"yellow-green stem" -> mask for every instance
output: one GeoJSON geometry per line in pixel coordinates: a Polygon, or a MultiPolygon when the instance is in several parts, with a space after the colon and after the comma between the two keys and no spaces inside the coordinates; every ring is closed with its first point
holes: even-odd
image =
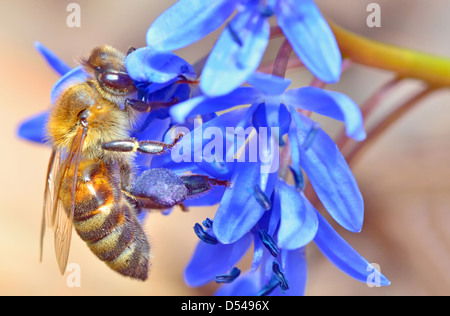
{"type": "Polygon", "coordinates": [[[425,81],[431,86],[438,87],[450,86],[450,58],[446,58],[409,49],[395,46],[372,40],[366,38],[353,33],[343,28],[328,20],[329,25],[333,31],[339,46],[344,57],[350,58],[353,62],[376,68],[392,71],[405,78],[413,78],[425,81]]]}

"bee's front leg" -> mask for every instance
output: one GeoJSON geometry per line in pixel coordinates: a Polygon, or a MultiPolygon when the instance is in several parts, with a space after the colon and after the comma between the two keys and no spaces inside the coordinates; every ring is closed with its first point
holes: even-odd
{"type": "Polygon", "coordinates": [[[230,187],[230,180],[221,180],[202,175],[190,174],[192,175],[185,175],[179,176],[188,190],[190,196],[195,195],[209,191],[213,186],[222,185],[220,186],[230,187]]]}
{"type": "Polygon", "coordinates": [[[152,101],[147,103],[143,101],[132,99],[127,98],[125,101],[125,106],[133,109],[139,112],[150,112],[151,110],[155,110],[160,108],[169,107],[176,104],[180,101],[178,97],[174,97],[167,101],[168,102],[162,101],[152,101]]]}
{"type": "Polygon", "coordinates": [[[178,134],[174,141],[170,145],[163,142],[155,141],[139,141],[134,138],[123,140],[118,140],[101,144],[104,150],[120,152],[136,152],[136,151],[147,154],[161,154],[168,150],[172,149],[180,140],[183,136],[183,134],[178,134]]]}

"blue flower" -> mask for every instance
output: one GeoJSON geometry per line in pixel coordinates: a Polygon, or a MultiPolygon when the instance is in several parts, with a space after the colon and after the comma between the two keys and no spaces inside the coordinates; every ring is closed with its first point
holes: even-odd
{"type": "MultiPolygon", "coordinates": [[[[193,165],[216,178],[231,177],[232,186],[216,198],[221,201],[213,221],[206,224],[204,230],[198,223],[194,230],[201,240],[185,272],[186,282],[195,287],[211,281],[231,283],[217,293],[230,293],[244,295],[268,294],[273,293],[295,295],[303,294],[306,280],[306,265],[303,248],[313,239],[326,256],[342,270],[360,281],[367,282],[370,273],[374,271],[366,260],[354,251],[331,227],[315,209],[302,192],[304,171],[324,206],[336,221],[350,231],[357,232],[361,230],[364,210],[363,200],[356,182],[345,160],[331,138],[313,121],[306,116],[298,113],[298,109],[316,112],[344,122],[348,136],[361,141],[365,138],[361,113],[358,107],[351,99],[340,93],[309,87],[286,90],[291,81],[276,77],[256,73],[248,80],[256,87],[241,87],[224,96],[210,97],[201,94],[172,107],[170,113],[176,122],[185,122],[198,115],[229,110],[190,130],[178,144],[186,150],[184,158],[188,158],[182,169],[193,165]],[[269,134],[271,145],[267,146],[264,155],[273,158],[279,153],[275,150],[281,143],[286,134],[291,146],[292,165],[296,186],[287,185],[275,172],[262,172],[266,158],[258,156],[255,162],[249,159],[250,142],[239,142],[245,148],[243,161],[229,160],[237,152],[219,151],[222,155],[218,157],[216,152],[205,154],[209,138],[205,140],[204,133],[211,127],[220,128],[223,139],[214,139],[215,147],[228,148],[226,143],[236,143],[227,132],[229,128],[254,128],[259,134],[260,128],[278,127],[277,132],[269,134]],[[242,275],[235,265],[254,243],[254,253],[251,271],[242,275]],[[252,104],[246,108],[236,109],[232,107],[244,104],[252,104]],[[194,144],[196,138],[202,140],[198,146],[194,144]]],[[[177,167],[173,161],[156,158],[157,166],[177,167]]],[[[380,285],[386,285],[390,282],[379,273],[380,285]]],[[[249,131],[246,135],[247,141],[251,138],[249,131]]]]}
{"type": "Polygon", "coordinates": [[[270,34],[269,17],[276,15],[277,23],[292,46],[295,52],[305,65],[314,75],[324,82],[331,83],[338,81],[341,70],[341,55],[332,32],[313,0],[272,0],[268,1],[256,0],[180,0],[157,18],[147,31],[147,44],[154,49],[164,51],[169,51],[178,49],[194,43],[221,26],[236,11],[236,15],[228,22],[210,54],[201,75],[200,82],[201,89],[206,95],[213,96],[228,94],[245,82],[248,78],[258,67],[269,41],[270,34]]]}
{"type": "MultiPolygon", "coordinates": [[[[312,111],[344,122],[348,136],[358,140],[365,138],[361,113],[357,105],[349,98],[341,93],[328,91],[312,87],[303,87],[284,91],[290,81],[276,77],[259,74],[254,83],[261,88],[241,87],[227,95],[216,97],[198,96],[171,107],[170,112],[175,121],[182,122],[188,117],[229,109],[237,105],[252,104],[245,110],[232,110],[208,122],[216,126],[241,127],[245,129],[251,126],[257,130],[261,128],[273,129],[279,135],[268,135],[272,143],[268,150],[277,148],[283,141],[283,136],[287,134],[289,141],[293,144],[292,152],[293,168],[296,172],[297,178],[301,177],[301,168],[305,171],[321,201],[336,221],[350,231],[357,232],[361,230],[363,219],[364,206],[361,194],[351,171],[334,142],[317,124],[305,116],[298,113],[297,109],[312,111]]],[[[215,234],[225,243],[233,242],[242,237],[259,219],[265,210],[252,204],[257,202],[249,198],[248,187],[257,182],[269,197],[272,189],[269,175],[261,175],[261,161],[253,162],[246,161],[237,165],[231,181],[235,186],[227,189],[217,212],[215,222],[215,234]]],[[[276,159],[276,152],[266,154],[276,159]]]]}
{"type": "MultiPolygon", "coordinates": [[[[306,274],[305,246],[313,241],[330,261],[352,277],[366,283],[373,267],[339,236],[308,200],[303,192],[305,173],[321,202],[334,220],[349,231],[360,232],[363,223],[364,205],[358,186],[346,161],[333,141],[305,112],[314,112],[343,122],[348,136],[359,141],[365,138],[361,113],[357,105],[344,94],[312,87],[289,88],[291,80],[254,72],[267,45],[268,16],[275,12],[280,26],[296,52],[313,72],[324,81],[331,81],[332,73],[340,72],[340,56],[336,57],[326,24],[312,1],[277,0],[268,2],[264,7],[257,0],[178,1],[149,29],[148,38],[159,28],[168,28],[160,43],[137,50],[126,57],[126,68],[138,88],[138,98],[148,102],[168,102],[175,98],[179,103],[171,107],[152,111],[139,121],[133,134],[135,138],[168,141],[178,128],[186,134],[171,153],[179,157],[177,162],[172,154],[152,157],[151,162],[143,155],[137,157],[136,163],[140,168],[157,167],[168,168],[177,173],[190,172],[231,181],[232,187],[216,187],[200,198],[186,201],[185,205],[212,205],[220,203],[214,218],[194,227],[195,232],[201,240],[185,272],[186,283],[196,287],[211,281],[226,283],[217,294],[261,295],[276,294],[299,295],[304,293],[306,274]],[[193,67],[173,53],[161,50],[176,49],[163,43],[190,44],[221,25],[237,8],[237,13],[222,34],[203,70],[199,89],[195,85],[196,73],[193,67]],[[289,143],[295,185],[290,185],[278,176],[280,155],[289,143]],[[253,260],[250,271],[243,273],[235,266],[253,244],[253,260]],[[187,33],[181,36],[176,26],[195,12],[197,18],[186,24],[187,33]],[[311,47],[307,47],[309,36],[319,31],[319,43],[311,40],[311,47]],[[208,76],[222,70],[217,80],[208,76]],[[296,32],[306,38],[300,39],[291,36],[296,32]],[[247,81],[251,86],[240,86],[247,81]],[[196,123],[200,116],[202,124],[196,123]]],[[[68,85],[88,78],[80,66],[72,70],[42,45],[36,44],[38,49],[53,68],[62,76],[55,84],[51,93],[51,103],[68,85]]],[[[21,124],[19,136],[41,143],[45,142],[44,126],[49,112],[44,112],[21,124]]],[[[390,282],[379,273],[379,285],[386,285],[390,282]]]]}
{"type": "Polygon", "coordinates": [[[192,286],[200,286],[212,281],[223,284],[215,295],[304,295],[306,283],[307,267],[305,253],[305,246],[313,240],[323,254],[338,268],[358,281],[375,284],[379,286],[385,286],[390,284],[389,280],[353,249],[312,206],[302,193],[298,192],[295,187],[288,185],[283,181],[279,179],[272,197],[273,204],[271,208],[265,212],[256,225],[240,239],[230,244],[221,243],[216,237],[213,228],[216,222],[208,219],[204,223],[205,229],[197,227],[196,231],[200,239],[194,254],[185,271],[185,281],[192,286]],[[236,266],[242,257],[251,247],[253,242],[253,260],[249,271],[242,273],[236,266]]]}

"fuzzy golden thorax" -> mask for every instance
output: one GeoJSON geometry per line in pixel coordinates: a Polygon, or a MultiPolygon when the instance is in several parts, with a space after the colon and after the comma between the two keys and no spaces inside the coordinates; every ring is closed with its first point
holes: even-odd
{"type": "Polygon", "coordinates": [[[69,148],[76,136],[78,130],[81,126],[80,113],[86,114],[87,130],[86,137],[83,144],[82,153],[85,158],[92,159],[120,160],[127,159],[127,154],[106,151],[102,149],[102,143],[129,138],[131,126],[134,116],[132,110],[127,108],[120,110],[118,106],[102,97],[92,85],[89,81],[71,87],[62,93],[51,112],[47,126],[48,137],[53,146],[61,150],[69,148]]]}

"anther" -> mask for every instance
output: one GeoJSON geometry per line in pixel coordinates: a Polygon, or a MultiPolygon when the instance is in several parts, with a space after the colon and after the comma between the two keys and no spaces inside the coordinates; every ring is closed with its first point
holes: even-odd
{"type": "Polygon", "coordinates": [[[254,187],[254,191],[253,194],[258,202],[263,208],[266,211],[271,209],[272,205],[270,199],[262,190],[258,184],[257,183],[254,187]]]}
{"type": "Polygon", "coordinates": [[[272,276],[272,277],[267,285],[266,285],[259,291],[257,295],[260,296],[266,296],[268,295],[274,290],[278,287],[279,283],[278,279],[274,276],[272,276]]]}
{"type": "Polygon", "coordinates": [[[210,218],[206,218],[202,223],[205,228],[212,228],[213,222],[210,218]]]}
{"type": "Polygon", "coordinates": [[[286,290],[290,288],[289,287],[286,279],[284,274],[281,270],[279,263],[277,261],[273,261],[272,270],[279,283],[279,285],[282,290],[286,290]]]}
{"type": "Polygon", "coordinates": [[[243,46],[243,43],[241,39],[237,33],[236,31],[231,24],[232,23],[228,23],[227,25],[227,29],[228,29],[231,35],[231,36],[236,43],[241,47],[243,46]]]}
{"type": "Polygon", "coordinates": [[[313,125],[308,132],[308,133],[305,138],[302,145],[304,150],[307,150],[310,146],[314,140],[318,133],[320,129],[320,125],[318,123],[314,123],[313,125]]]}
{"type": "Polygon", "coordinates": [[[299,191],[303,191],[305,187],[305,184],[302,172],[300,169],[299,171],[295,170],[292,166],[289,166],[289,168],[293,176],[295,184],[296,189],[299,191]]]}
{"type": "Polygon", "coordinates": [[[194,226],[194,230],[196,234],[203,242],[214,245],[217,244],[218,244],[218,240],[213,236],[212,236],[206,232],[200,224],[196,223],[194,226]]]}
{"type": "Polygon", "coordinates": [[[264,245],[269,251],[272,255],[272,256],[277,257],[280,251],[274,240],[265,230],[261,229],[258,231],[258,235],[264,245]]]}
{"type": "Polygon", "coordinates": [[[264,17],[267,18],[269,18],[274,15],[274,11],[273,6],[267,5],[265,6],[261,6],[259,9],[260,14],[264,17]]]}
{"type": "Polygon", "coordinates": [[[241,272],[237,267],[233,267],[231,271],[227,274],[217,275],[215,278],[216,283],[230,283],[234,281],[240,274],[241,272]]]}

